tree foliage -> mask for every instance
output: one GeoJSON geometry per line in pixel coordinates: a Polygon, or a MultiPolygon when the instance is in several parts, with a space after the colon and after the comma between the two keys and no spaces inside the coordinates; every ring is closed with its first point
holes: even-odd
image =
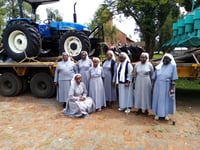
{"type": "MultiPolygon", "coordinates": [[[[8,20],[10,18],[16,18],[20,17],[19,11],[18,2],[17,0],[7,0],[9,1],[5,1],[4,5],[6,12],[5,16],[4,17],[8,20]]],[[[31,11],[31,6],[27,3],[24,2],[22,6],[23,8],[23,13],[24,17],[30,17],[31,11]]]]}
{"type": "Polygon", "coordinates": [[[99,7],[96,11],[94,15],[92,20],[91,21],[90,26],[92,29],[96,27],[96,26],[100,24],[104,24],[111,20],[113,16],[113,14],[109,11],[111,10],[107,9],[107,5],[103,4],[99,6],[99,7]]]}
{"type": "Polygon", "coordinates": [[[200,0],[181,0],[179,1],[180,5],[184,7],[186,11],[190,11],[188,12],[192,11],[192,5],[194,8],[194,9],[200,6],[200,0]],[[193,4],[192,3],[194,2],[194,7],[193,4]]]}
{"type": "Polygon", "coordinates": [[[90,24],[89,25],[91,29],[93,29],[98,25],[103,25],[104,27],[104,37],[109,43],[110,44],[115,44],[117,42],[116,33],[117,35],[117,30],[116,26],[113,25],[112,22],[113,15],[111,11],[107,8],[107,5],[103,4],[102,4],[95,13],[93,19],[92,19],[90,24]]]}
{"type": "Polygon", "coordinates": [[[47,16],[48,19],[51,19],[57,21],[62,21],[63,19],[60,13],[59,14],[59,10],[57,9],[50,8],[46,8],[47,16]]]}
{"type": "Polygon", "coordinates": [[[172,32],[173,34],[172,28],[172,24],[177,21],[178,17],[178,16],[176,15],[174,16],[173,17],[174,13],[173,15],[174,12],[172,10],[166,19],[165,23],[164,24],[159,31],[159,40],[156,44],[156,47],[158,51],[163,51],[165,52],[168,51],[172,50],[167,48],[163,49],[162,45],[168,41],[173,37],[172,32]],[[177,16],[177,17],[175,17],[175,16],[177,16]]]}
{"type": "Polygon", "coordinates": [[[136,22],[142,34],[142,38],[144,39],[145,43],[145,48],[150,54],[151,57],[156,47],[156,37],[158,37],[161,29],[165,23],[170,13],[172,18],[173,17],[177,18],[177,17],[179,13],[179,8],[175,1],[171,0],[125,0],[127,1],[121,0],[105,0],[105,2],[110,9],[111,9],[113,14],[123,14],[128,17],[132,17],[136,22]]]}
{"type": "Polygon", "coordinates": [[[0,2],[0,8],[1,6],[0,13],[0,35],[2,32],[3,28],[5,24],[5,22],[4,17],[6,13],[6,8],[5,10],[4,4],[6,1],[7,0],[3,0],[1,1],[0,2]]]}

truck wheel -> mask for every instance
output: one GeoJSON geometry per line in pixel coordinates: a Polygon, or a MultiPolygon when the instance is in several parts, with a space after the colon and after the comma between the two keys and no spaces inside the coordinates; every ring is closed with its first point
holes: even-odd
{"type": "Polygon", "coordinates": [[[30,86],[31,92],[32,92],[34,96],[44,98],[52,97],[54,95],[55,91],[55,86],[54,86],[52,77],[46,73],[39,73],[35,74],[32,78],[30,82],[30,86]]]}
{"type": "Polygon", "coordinates": [[[81,57],[81,51],[85,51],[89,52],[90,50],[91,44],[90,46],[90,41],[88,37],[84,32],[73,30],[69,30],[68,32],[67,30],[61,38],[60,43],[60,49],[61,53],[66,51],[67,52],[76,60],[79,60],[81,57]]]}
{"type": "Polygon", "coordinates": [[[19,94],[22,88],[22,83],[19,77],[18,78],[15,74],[11,73],[3,73],[0,77],[0,93],[4,96],[15,96],[19,94]]]}
{"type": "Polygon", "coordinates": [[[35,57],[39,55],[40,51],[40,36],[37,31],[37,29],[33,26],[23,22],[13,22],[13,23],[5,28],[3,32],[3,45],[5,52],[8,56],[9,57],[16,61],[20,61],[24,59],[26,57],[27,54],[27,57],[35,57]]]}

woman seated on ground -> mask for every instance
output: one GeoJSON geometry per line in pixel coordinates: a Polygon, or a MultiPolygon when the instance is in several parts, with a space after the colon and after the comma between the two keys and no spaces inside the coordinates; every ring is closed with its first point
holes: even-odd
{"type": "Polygon", "coordinates": [[[88,116],[88,114],[95,111],[95,105],[92,99],[93,98],[87,97],[87,91],[85,86],[83,82],[81,82],[81,75],[79,74],[75,74],[71,82],[71,86],[69,91],[68,102],[66,105],[66,107],[63,112],[67,115],[71,117],[84,117],[88,116]]]}

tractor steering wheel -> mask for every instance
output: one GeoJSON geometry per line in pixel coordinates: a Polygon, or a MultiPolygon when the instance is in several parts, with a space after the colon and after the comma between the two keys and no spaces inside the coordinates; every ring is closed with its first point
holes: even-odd
{"type": "Polygon", "coordinates": [[[52,19],[48,18],[49,19],[46,19],[42,22],[45,24],[49,25],[51,23],[52,19]]]}

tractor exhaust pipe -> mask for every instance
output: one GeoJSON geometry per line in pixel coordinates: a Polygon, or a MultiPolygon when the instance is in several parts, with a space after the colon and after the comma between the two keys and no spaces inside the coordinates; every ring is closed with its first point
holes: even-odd
{"type": "Polygon", "coordinates": [[[20,18],[23,18],[23,14],[22,5],[22,0],[18,0],[18,4],[19,10],[20,18]]]}
{"type": "Polygon", "coordinates": [[[74,5],[74,9],[73,20],[75,24],[77,21],[76,8],[75,9],[77,2],[75,2],[74,5]]]}

